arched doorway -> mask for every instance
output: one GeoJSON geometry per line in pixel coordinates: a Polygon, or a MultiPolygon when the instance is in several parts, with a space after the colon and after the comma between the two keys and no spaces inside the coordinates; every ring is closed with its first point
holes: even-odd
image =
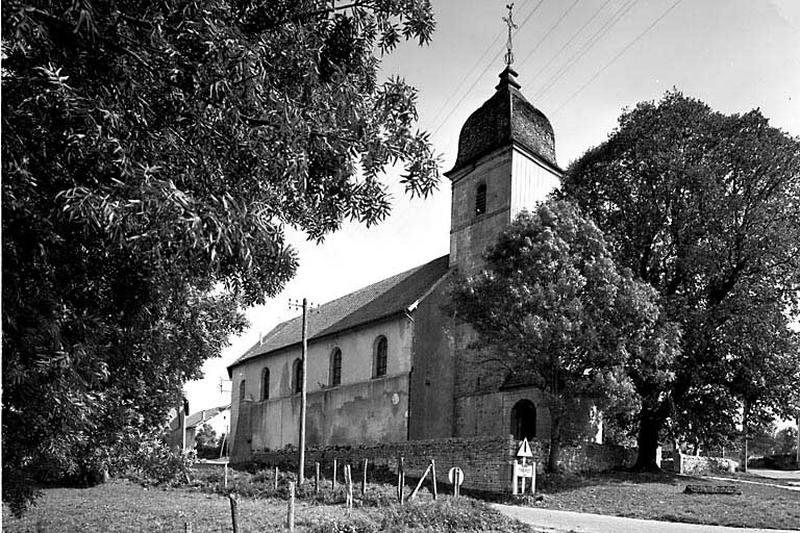
{"type": "Polygon", "coordinates": [[[532,439],[536,437],[536,409],[534,404],[530,400],[524,399],[517,402],[513,407],[511,411],[511,432],[516,440],[521,440],[525,438],[532,439]]]}

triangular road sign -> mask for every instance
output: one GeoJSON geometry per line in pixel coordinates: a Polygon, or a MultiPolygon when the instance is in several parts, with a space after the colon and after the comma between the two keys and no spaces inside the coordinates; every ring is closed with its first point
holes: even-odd
{"type": "Polygon", "coordinates": [[[516,455],[517,457],[524,458],[532,458],[533,455],[528,441],[526,437],[522,442],[516,455]]]}

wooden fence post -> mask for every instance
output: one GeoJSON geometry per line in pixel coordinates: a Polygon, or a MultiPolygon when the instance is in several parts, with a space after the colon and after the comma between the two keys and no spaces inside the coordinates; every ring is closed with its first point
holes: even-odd
{"type": "Polygon", "coordinates": [[[238,533],[238,503],[235,494],[231,493],[229,496],[230,505],[231,509],[231,514],[233,533],[238,533]]]}
{"type": "Polygon", "coordinates": [[[413,500],[413,499],[417,494],[423,483],[431,468],[431,465],[429,464],[412,492],[409,498],[409,501],[413,500]]]}
{"type": "Polygon", "coordinates": [[[337,460],[335,457],[333,460],[333,468],[332,483],[331,487],[333,491],[336,489],[337,466],[337,460]]]}
{"type": "Polygon", "coordinates": [[[432,471],[433,489],[433,499],[436,500],[438,496],[437,478],[436,475],[435,460],[433,459],[432,458],[430,462],[432,471]]]}
{"type": "Polygon", "coordinates": [[[347,464],[344,468],[344,473],[346,488],[346,504],[348,511],[352,509],[353,503],[353,487],[351,465],[347,464]]]}
{"type": "Polygon", "coordinates": [[[224,488],[227,489],[228,485],[228,466],[226,462],[224,465],[224,488]]]}
{"type": "Polygon", "coordinates": [[[277,466],[275,467],[274,468],[274,490],[277,491],[278,487],[278,481],[279,471],[277,466]]]}
{"type": "Polygon", "coordinates": [[[361,492],[362,498],[366,493],[367,477],[368,463],[368,459],[364,459],[363,466],[363,471],[361,488],[361,492]]]}
{"type": "Polygon", "coordinates": [[[320,473],[320,464],[319,462],[315,462],[315,487],[314,485],[315,494],[319,494],[320,473]]]}
{"type": "Polygon", "coordinates": [[[405,484],[404,461],[404,457],[400,455],[399,459],[398,470],[398,499],[401,506],[404,502],[404,488],[405,484]]]}
{"type": "Polygon", "coordinates": [[[293,532],[295,524],[295,482],[289,482],[289,494],[287,516],[287,527],[288,531],[293,532]]]}

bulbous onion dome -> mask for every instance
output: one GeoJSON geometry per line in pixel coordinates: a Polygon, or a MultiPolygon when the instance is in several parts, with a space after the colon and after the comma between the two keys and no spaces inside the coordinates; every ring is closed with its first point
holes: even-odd
{"type": "Polygon", "coordinates": [[[519,91],[520,85],[515,80],[517,73],[508,66],[499,76],[501,81],[496,87],[496,93],[468,118],[462,127],[459,138],[458,156],[453,168],[445,174],[449,175],[474,162],[483,156],[505,146],[515,144],[519,145],[559,171],[555,156],[554,131],[547,117],[530,103],[519,91]]]}

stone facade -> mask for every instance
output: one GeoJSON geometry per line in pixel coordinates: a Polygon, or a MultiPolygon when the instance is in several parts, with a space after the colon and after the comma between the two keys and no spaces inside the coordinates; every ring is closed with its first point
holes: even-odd
{"type": "MultiPolygon", "coordinates": [[[[306,450],[306,472],[314,472],[314,462],[319,462],[324,477],[330,478],[334,458],[341,465],[350,464],[359,472],[365,458],[369,461],[369,469],[381,468],[396,471],[398,458],[403,456],[406,475],[411,478],[420,478],[432,458],[436,462],[438,484],[447,486],[447,474],[450,468],[457,466],[463,470],[465,475],[464,488],[487,493],[502,494],[510,492],[511,469],[520,442],[509,436],[494,436],[422,440],[389,443],[331,447],[313,447],[306,450]]],[[[561,452],[561,464],[564,469],[575,472],[595,472],[628,467],[635,462],[636,450],[617,446],[586,444],[581,446],[564,446],[561,452]]],[[[274,466],[294,470],[297,464],[297,450],[278,450],[254,453],[253,459],[256,464],[263,466],[274,466]]],[[[540,472],[547,459],[549,448],[547,441],[530,440],[531,450],[540,472]]]]}
{"type": "Polygon", "coordinates": [[[692,475],[714,473],[734,473],[739,466],[739,462],[734,460],[717,457],[713,457],[689,455],[678,452],[673,452],[672,467],[674,473],[692,475]]]}
{"type": "Polygon", "coordinates": [[[414,331],[411,360],[412,370],[409,382],[409,393],[410,401],[408,425],[408,438],[413,440],[443,438],[454,436],[453,412],[454,408],[454,389],[455,373],[453,344],[454,340],[455,317],[445,312],[446,294],[452,276],[447,276],[422,300],[414,312],[414,331]]]}
{"type": "Polygon", "coordinates": [[[483,257],[488,246],[494,244],[500,232],[524,209],[531,210],[560,184],[560,173],[520,147],[512,145],[502,148],[455,172],[448,173],[452,183],[450,258],[450,267],[457,267],[462,274],[469,275],[479,270],[484,264],[483,257]],[[476,213],[477,190],[480,185],[486,186],[486,200],[484,213],[476,213]]]}

